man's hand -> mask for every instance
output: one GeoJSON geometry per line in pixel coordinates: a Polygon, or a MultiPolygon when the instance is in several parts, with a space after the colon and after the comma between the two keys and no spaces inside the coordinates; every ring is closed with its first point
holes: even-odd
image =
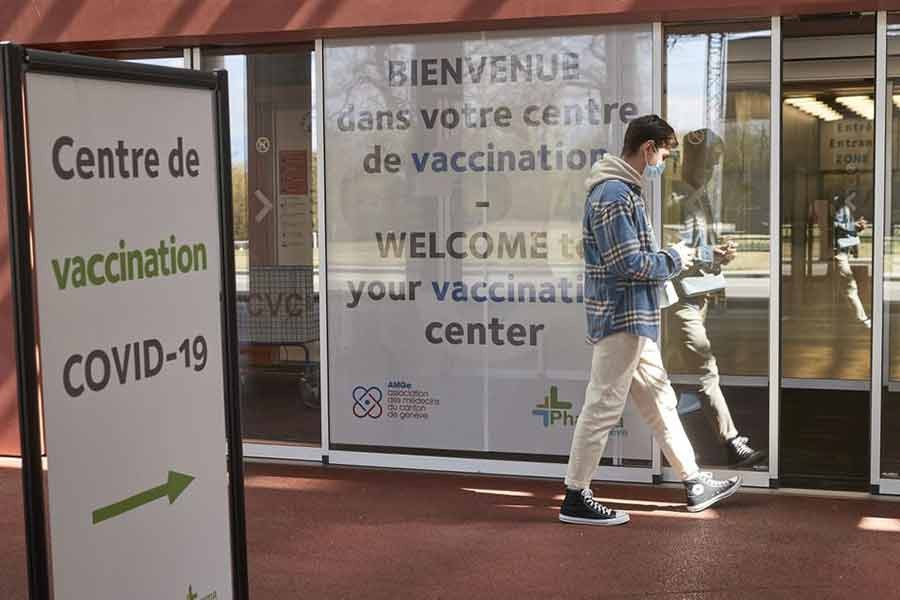
{"type": "Polygon", "coordinates": [[[864,217],[860,217],[856,222],[855,224],[856,224],[857,231],[861,231],[865,229],[868,225],[868,223],[864,217]]]}
{"type": "Polygon", "coordinates": [[[737,244],[730,240],[725,243],[715,246],[714,249],[715,262],[719,264],[726,265],[732,261],[736,257],[737,249],[737,244]]]}
{"type": "Polygon", "coordinates": [[[676,251],[681,259],[682,267],[682,271],[689,269],[693,264],[695,256],[695,249],[687,246],[685,242],[680,242],[670,247],[670,248],[676,251]]]}

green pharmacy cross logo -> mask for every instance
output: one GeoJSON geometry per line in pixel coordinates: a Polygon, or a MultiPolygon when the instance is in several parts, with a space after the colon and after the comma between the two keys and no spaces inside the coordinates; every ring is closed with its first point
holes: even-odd
{"type": "Polygon", "coordinates": [[[551,386],[549,395],[544,397],[544,402],[536,406],[536,409],[532,410],[532,414],[541,418],[544,427],[560,423],[564,425],[574,425],[576,417],[569,412],[572,407],[572,403],[558,400],[558,386],[551,386]]]}

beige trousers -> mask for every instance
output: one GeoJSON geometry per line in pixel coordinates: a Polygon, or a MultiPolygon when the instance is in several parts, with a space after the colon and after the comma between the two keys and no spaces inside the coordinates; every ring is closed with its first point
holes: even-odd
{"type": "Polygon", "coordinates": [[[662,358],[656,341],[626,333],[618,333],[601,340],[594,346],[590,379],[585,392],[585,401],[575,427],[565,482],[567,487],[574,489],[588,488],[604,451],[611,430],[619,422],[629,394],[670,463],[683,479],[689,479],[698,472],[694,451],[685,433],[676,410],[677,399],[662,363],[662,358]]]}
{"type": "Polygon", "coordinates": [[[711,344],[707,335],[705,324],[709,302],[705,298],[695,301],[681,301],[674,310],[678,326],[676,334],[678,347],[682,349],[680,357],[688,373],[699,373],[699,394],[704,413],[722,441],[736,437],[738,433],[725,398],[720,386],[720,379],[716,359],[711,350],[711,344]]]}
{"type": "Polygon", "coordinates": [[[854,313],[858,321],[862,322],[868,319],[862,303],[859,297],[858,286],[849,263],[849,255],[844,252],[837,252],[835,257],[842,293],[849,306],[854,313]]]}

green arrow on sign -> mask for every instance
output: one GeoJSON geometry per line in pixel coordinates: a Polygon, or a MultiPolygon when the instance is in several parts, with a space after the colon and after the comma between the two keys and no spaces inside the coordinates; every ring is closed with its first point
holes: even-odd
{"type": "Polygon", "coordinates": [[[135,509],[161,498],[168,497],[170,505],[174,503],[194,479],[193,476],[169,470],[167,482],[159,486],[147,490],[115,503],[98,509],[93,512],[93,524],[97,524],[135,509]]]}

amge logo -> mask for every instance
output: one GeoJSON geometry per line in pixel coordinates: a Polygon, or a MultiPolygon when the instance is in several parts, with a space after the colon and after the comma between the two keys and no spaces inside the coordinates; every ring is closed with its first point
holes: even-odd
{"type": "Polygon", "coordinates": [[[381,403],[383,396],[381,389],[376,386],[367,387],[363,386],[356,386],[352,392],[353,402],[353,413],[356,417],[362,419],[367,418],[377,419],[381,417],[383,413],[383,409],[381,403]]]}
{"type": "Polygon", "coordinates": [[[544,402],[536,406],[536,409],[532,410],[532,414],[541,418],[544,427],[550,427],[551,425],[574,426],[578,416],[568,412],[572,407],[572,403],[562,401],[558,399],[558,390],[557,386],[551,386],[549,395],[544,397],[544,402]]]}

